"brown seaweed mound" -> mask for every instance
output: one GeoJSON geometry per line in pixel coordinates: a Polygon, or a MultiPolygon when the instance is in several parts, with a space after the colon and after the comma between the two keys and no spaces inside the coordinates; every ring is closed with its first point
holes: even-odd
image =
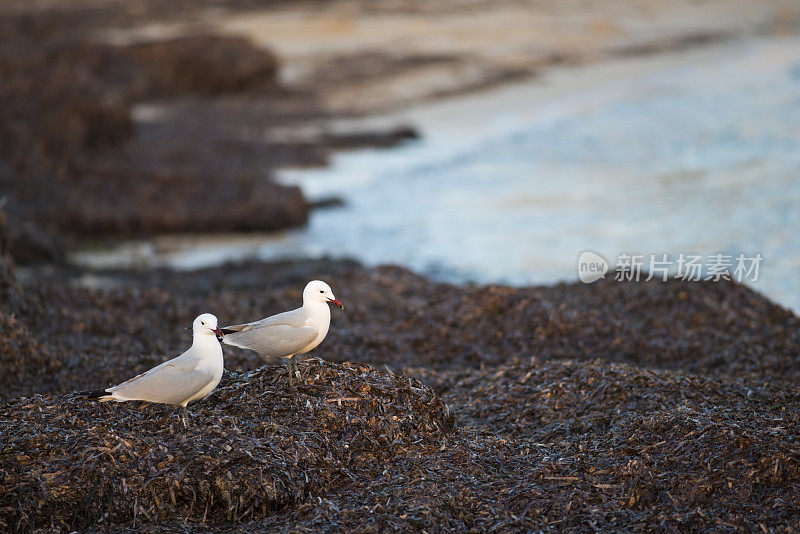
{"type": "MultiPolygon", "coordinates": [[[[800,520],[797,498],[800,478],[800,392],[766,388],[753,388],[597,360],[540,362],[534,359],[519,360],[484,371],[445,372],[439,379],[452,385],[445,397],[458,423],[458,430],[447,435],[438,446],[419,453],[385,456],[380,463],[351,465],[341,484],[310,496],[304,502],[243,524],[203,524],[203,530],[218,532],[316,532],[323,531],[400,532],[428,530],[447,532],[530,531],[705,531],[734,530],[787,531],[800,520]]],[[[124,529],[163,532],[198,528],[176,517],[156,523],[125,525],[124,529]]]]}
{"type": "Polygon", "coordinates": [[[4,429],[0,483],[0,525],[3,529],[82,528],[98,523],[111,524],[179,519],[210,524],[261,518],[348,482],[351,471],[362,469],[380,470],[381,464],[397,456],[416,455],[435,449],[454,424],[448,408],[432,391],[413,379],[375,370],[365,365],[328,363],[313,359],[302,364],[305,382],[296,392],[289,389],[284,367],[263,368],[244,374],[228,375],[212,396],[191,406],[192,429],[183,430],[172,407],[100,404],[69,396],[24,398],[2,406],[0,424],[4,429]]]}
{"type": "Polygon", "coordinates": [[[139,78],[146,80],[140,91],[143,96],[154,97],[167,97],[183,94],[213,95],[251,91],[273,91],[277,89],[276,79],[278,68],[277,58],[268,51],[257,48],[246,39],[208,35],[198,35],[162,41],[149,42],[135,45],[124,52],[136,61],[145,74],[139,78]]]}
{"type": "Polygon", "coordinates": [[[32,382],[39,383],[43,391],[50,391],[53,387],[48,385],[55,374],[61,371],[63,363],[56,355],[55,351],[48,345],[39,341],[30,329],[16,314],[0,309],[0,373],[0,383],[10,397],[18,395],[27,389],[32,382]]]}
{"type": "MultiPolygon", "coordinates": [[[[686,282],[679,280],[621,283],[609,278],[594,284],[564,283],[546,287],[460,286],[436,283],[399,268],[387,267],[337,278],[335,291],[352,304],[337,322],[325,344],[335,353],[346,347],[356,360],[438,369],[493,366],[515,357],[526,358],[535,355],[542,359],[600,359],[761,384],[800,384],[800,319],[790,311],[774,303],[747,286],[730,282],[686,282]]],[[[250,297],[257,302],[258,292],[250,297]]]]}
{"type": "MultiPolygon", "coordinates": [[[[82,273],[99,290],[80,287],[71,273],[27,278],[38,283],[24,289],[27,304],[17,323],[51,345],[62,367],[41,373],[32,365],[0,392],[8,398],[38,392],[64,392],[116,383],[183,350],[189,337],[183,329],[197,313],[212,309],[223,322],[251,319],[297,306],[307,279],[326,278],[346,305],[346,313],[334,312],[329,338],[311,354],[330,360],[360,360],[404,369],[440,390],[441,400],[418,384],[359,365],[306,361],[307,384],[292,395],[283,367],[227,376],[218,392],[192,409],[195,427],[185,434],[172,407],[88,404],[63,396],[15,400],[0,408],[0,441],[14,445],[0,451],[0,516],[10,529],[112,527],[116,530],[305,531],[361,529],[374,532],[420,530],[436,525],[444,531],[633,529],[710,530],[756,527],[777,530],[800,522],[796,488],[800,482],[800,393],[796,388],[800,334],[797,317],[742,285],[683,282],[568,284],[546,287],[455,286],[431,281],[398,267],[364,268],[352,262],[323,260],[231,265],[189,273],[164,270],[82,273]],[[442,401],[451,409],[458,431],[442,434],[452,423],[442,401]]],[[[245,371],[261,364],[254,353],[225,347],[226,367],[245,371]]]]}
{"type": "Polygon", "coordinates": [[[48,383],[61,367],[61,362],[54,357],[53,350],[45,344],[39,342],[23,318],[24,314],[29,311],[30,303],[16,278],[14,262],[11,257],[12,241],[9,237],[9,229],[6,223],[5,213],[0,205],[0,384],[6,392],[6,397],[13,397],[26,390],[33,383],[48,383]]]}
{"type": "MultiPolygon", "coordinates": [[[[458,286],[436,283],[399,268],[366,269],[351,262],[322,260],[232,265],[190,273],[163,270],[97,272],[88,279],[106,289],[79,288],[68,272],[26,288],[27,306],[18,323],[52,345],[62,366],[41,376],[34,365],[1,393],[10,397],[44,391],[61,392],[111,384],[142,371],[184,348],[188,339],[183,327],[200,311],[213,310],[223,322],[250,319],[297,306],[304,281],[328,278],[348,311],[334,314],[329,339],[311,354],[330,360],[353,359],[407,369],[441,391],[441,399],[418,383],[360,365],[305,361],[306,384],[292,394],[283,367],[227,376],[218,392],[193,407],[194,429],[183,432],[174,409],[155,406],[92,404],[61,396],[15,400],[1,407],[0,516],[9,529],[104,527],[134,531],[213,530],[422,530],[434,524],[443,530],[635,529],[708,530],[764,525],[767,530],[798,524],[797,489],[800,479],[800,399],[797,387],[798,318],[743,285],[669,282],[576,284],[515,289],[495,286],[458,286]],[[443,402],[451,409],[458,431],[443,434],[453,423],[443,402]]],[[[245,371],[261,364],[252,353],[225,347],[226,367],[245,371]]]]}
{"type": "MultiPolygon", "coordinates": [[[[365,532],[403,532],[434,528],[440,531],[630,531],[660,529],[668,531],[706,531],[728,529],[775,531],[798,523],[800,511],[796,504],[800,465],[798,392],[745,388],[709,380],[600,361],[562,361],[539,363],[529,358],[490,370],[461,372],[450,392],[444,397],[458,420],[458,428],[435,454],[391,458],[380,472],[363,472],[313,506],[296,507],[263,520],[238,526],[252,532],[358,529],[365,532]]],[[[172,522],[153,529],[176,528],[172,522]]]]}
{"type": "MultiPolygon", "coordinates": [[[[269,111],[259,126],[243,116],[234,131],[226,130],[215,137],[207,135],[209,123],[216,125],[217,116],[206,116],[235,95],[259,96],[269,109],[272,97],[281,92],[277,84],[277,57],[242,38],[205,35],[118,46],[101,42],[90,11],[77,10],[66,13],[44,10],[37,15],[0,13],[0,78],[0,187],[9,197],[10,214],[16,219],[14,240],[25,248],[14,256],[26,261],[59,260],[64,255],[53,236],[112,234],[127,235],[179,231],[269,230],[304,224],[309,208],[299,188],[282,186],[270,180],[271,169],[286,156],[248,132],[274,123],[277,111],[269,111]],[[144,124],[133,119],[134,105],[156,99],[165,110],[180,98],[195,101],[205,116],[189,112],[190,124],[176,123],[170,118],[144,124]],[[50,237],[29,226],[32,222],[50,232],[50,237]]],[[[305,155],[306,147],[288,146],[282,152],[305,155]]],[[[306,115],[315,106],[305,103],[306,115]]]]}
{"type": "MultiPolygon", "coordinates": [[[[738,386],[702,378],[654,371],[600,361],[566,361],[539,363],[534,359],[466,377],[447,396],[455,410],[474,427],[506,435],[525,444],[537,443],[543,459],[527,475],[543,492],[572,511],[566,522],[562,510],[553,509],[547,522],[558,521],[562,525],[601,520],[606,527],[630,525],[640,521],[694,529],[748,525],[756,518],[774,526],[793,521],[800,510],[785,506],[787,495],[794,494],[800,475],[800,416],[798,391],[738,386]]],[[[524,512],[520,502],[515,511],[524,512]]]]}
{"type": "Polygon", "coordinates": [[[0,204],[0,303],[2,303],[4,308],[17,304],[21,296],[21,291],[17,283],[14,271],[14,264],[10,254],[9,239],[6,216],[0,204]]]}
{"type": "MultiPolygon", "coordinates": [[[[344,313],[334,310],[331,329],[323,344],[312,354],[330,360],[360,361],[405,370],[445,389],[435,371],[492,368],[517,358],[593,360],[597,358],[651,368],[672,370],[752,385],[794,386],[800,379],[800,319],[746,286],[727,283],[689,283],[680,281],[637,283],[562,284],[549,287],[456,286],[438,283],[397,267],[364,268],[351,261],[308,260],[232,265],[192,272],[161,270],[92,273],[85,278],[105,289],[96,291],[77,286],[74,277],[36,276],[38,286],[26,288],[28,299],[39,303],[39,307],[20,317],[41,340],[49,340],[65,355],[66,365],[45,383],[33,376],[14,391],[0,389],[0,399],[10,399],[19,394],[58,393],[116,383],[185,350],[191,338],[183,329],[197,314],[212,310],[224,324],[240,323],[298,307],[303,285],[310,279],[328,279],[347,307],[344,313]]],[[[226,368],[244,371],[262,365],[254,352],[225,347],[226,368]]]]}

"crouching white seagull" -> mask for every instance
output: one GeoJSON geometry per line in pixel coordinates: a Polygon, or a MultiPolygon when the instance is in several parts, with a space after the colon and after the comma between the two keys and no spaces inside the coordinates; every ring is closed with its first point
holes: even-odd
{"type": "Polygon", "coordinates": [[[213,314],[206,313],[197,317],[192,324],[193,334],[193,345],[184,353],[116,386],[105,389],[80,392],[83,396],[101,401],[140,401],[180,406],[182,410],[182,418],[185,428],[189,426],[187,403],[207,397],[219,383],[223,373],[223,358],[222,349],[217,336],[221,336],[217,319],[213,314]]]}
{"type": "Polygon", "coordinates": [[[344,310],[343,304],[334,295],[328,284],[322,281],[315,280],[308,283],[304,289],[302,307],[249,323],[222,327],[222,342],[229,345],[258,352],[259,356],[268,361],[276,357],[289,359],[289,373],[290,385],[293,380],[292,375],[298,372],[295,356],[309,352],[323,341],[329,329],[330,315],[329,302],[344,310]]]}

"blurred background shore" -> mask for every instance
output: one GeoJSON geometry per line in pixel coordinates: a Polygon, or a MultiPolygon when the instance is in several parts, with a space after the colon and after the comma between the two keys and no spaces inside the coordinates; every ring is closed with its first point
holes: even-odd
{"type": "Polygon", "coordinates": [[[8,2],[3,5],[2,23],[2,185],[14,258],[21,263],[63,258],[65,250],[90,240],[176,233],[267,231],[304,225],[313,206],[303,191],[275,183],[276,168],[324,166],[334,150],[388,145],[420,135],[415,124],[336,127],[332,119],[376,113],[541,75],[554,66],[584,64],[612,58],[639,56],[750,36],[792,33],[797,28],[798,7],[792,2],[613,2],[600,5],[589,2],[325,2],[190,2],[179,4],[156,2],[8,2]]]}

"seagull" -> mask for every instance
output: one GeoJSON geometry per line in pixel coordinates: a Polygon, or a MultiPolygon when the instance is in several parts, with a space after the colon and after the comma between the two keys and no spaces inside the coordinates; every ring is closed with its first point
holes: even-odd
{"type": "Polygon", "coordinates": [[[223,335],[221,343],[257,352],[262,359],[269,360],[276,357],[289,359],[289,379],[291,385],[293,380],[292,375],[298,372],[295,355],[308,353],[323,341],[329,329],[330,321],[330,311],[328,304],[333,304],[343,310],[343,305],[334,295],[329,285],[323,281],[315,280],[308,283],[304,289],[302,307],[253,322],[225,327],[221,328],[223,335]]]}
{"type": "Polygon", "coordinates": [[[187,404],[206,397],[216,388],[223,374],[223,354],[218,338],[222,333],[219,328],[217,319],[213,314],[206,313],[197,317],[193,322],[193,342],[191,347],[182,354],[116,386],[105,389],[85,391],[78,393],[90,399],[97,399],[102,402],[109,401],[123,402],[128,401],[141,401],[180,406],[183,424],[185,428],[189,427],[187,404]]]}

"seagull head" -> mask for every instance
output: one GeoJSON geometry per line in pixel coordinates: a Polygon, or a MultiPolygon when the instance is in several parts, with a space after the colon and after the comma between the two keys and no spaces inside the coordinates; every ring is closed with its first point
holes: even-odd
{"type": "Polygon", "coordinates": [[[321,280],[315,280],[308,283],[304,289],[303,298],[304,302],[320,302],[333,304],[343,310],[344,308],[342,302],[336,299],[329,285],[321,280]]]}
{"type": "Polygon", "coordinates": [[[218,320],[213,314],[205,313],[198,316],[192,323],[193,335],[204,334],[204,335],[211,334],[215,335],[219,340],[223,336],[222,332],[218,325],[218,320]]]}

